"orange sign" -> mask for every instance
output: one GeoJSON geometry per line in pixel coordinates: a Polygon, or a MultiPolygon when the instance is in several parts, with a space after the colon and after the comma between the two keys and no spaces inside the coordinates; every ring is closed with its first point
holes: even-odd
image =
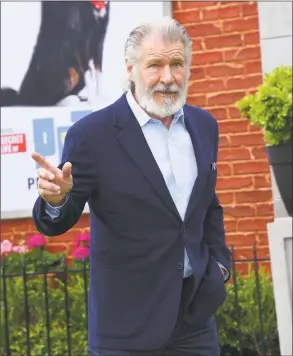
{"type": "Polygon", "coordinates": [[[25,134],[4,134],[6,135],[1,135],[1,154],[8,154],[26,152],[26,138],[25,134]]]}

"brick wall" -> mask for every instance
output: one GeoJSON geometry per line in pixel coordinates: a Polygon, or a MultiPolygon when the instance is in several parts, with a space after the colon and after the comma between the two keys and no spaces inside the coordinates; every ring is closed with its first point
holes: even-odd
{"type": "MultiPolygon", "coordinates": [[[[262,134],[257,128],[250,126],[248,121],[240,118],[239,111],[235,108],[234,103],[245,95],[255,90],[262,80],[257,5],[252,2],[189,2],[173,2],[174,17],[185,25],[193,40],[193,62],[191,72],[188,103],[200,106],[210,111],[218,121],[220,126],[219,173],[217,189],[220,200],[225,209],[225,223],[228,243],[237,246],[236,257],[252,257],[251,244],[256,243],[260,246],[258,250],[261,257],[268,256],[266,224],[273,220],[272,198],[268,164],[262,134]]],[[[25,238],[35,232],[31,219],[14,220],[1,223],[2,239],[6,238],[16,241],[25,238]]],[[[84,215],[76,226],[66,234],[55,238],[49,243],[49,250],[54,251],[62,249],[71,251],[73,238],[81,231],[89,231],[89,215],[84,215]]]]}

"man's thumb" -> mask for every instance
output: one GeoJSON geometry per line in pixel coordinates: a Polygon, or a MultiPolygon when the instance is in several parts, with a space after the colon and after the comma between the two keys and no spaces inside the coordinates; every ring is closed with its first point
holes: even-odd
{"type": "Polygon", "coordinates": [[[63,179],[67,179],[70,178],[72,170],[72,164],[70,162],[66,162],[63,167],[62,169],[63,179]]]}

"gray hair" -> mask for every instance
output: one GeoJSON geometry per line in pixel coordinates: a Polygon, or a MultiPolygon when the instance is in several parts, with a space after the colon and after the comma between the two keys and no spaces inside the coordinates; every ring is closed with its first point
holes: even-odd
{"type": "Polygon", "coordinates": [[[147,22],[142,24],[135,28],[131,31],[127,40],[125,44],[125,58],[131,65],[135,65],[138,60],[138,50],[143,40],[149,35],[155,32],[160,34],[163,39],[174,41],[180,41],[184,45],[185,51],[185,58],[187,65],[190,65],[191,57],[191,40],[187,33],[186,29],[178,22],[176,20],[169,17],[164,17],[160,20],[147,22]]]}

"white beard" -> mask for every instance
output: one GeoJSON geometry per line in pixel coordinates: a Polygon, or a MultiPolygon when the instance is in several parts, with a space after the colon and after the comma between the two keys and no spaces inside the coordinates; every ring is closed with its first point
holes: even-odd
{"type": "Polygon", "coordinates": [[[171,116],[183,107],[186,101],[187,92],[188,88],[187,83],[187,78],[184,84],[183,88],[179,88],[176,84],[166,85],[160,84],[151,89],[149,89],[143,84],[138,75],[135,75],[137,73],[133,73],[134,75],[135,93],[139,104],[145,111],[159,118],[165,118],[171,116]],[[162,102],[157,102],[154,98],[154,94],[159,91],[160,92],[173,92],[177,97],[176,99],[165,96],[162,102]]]}

